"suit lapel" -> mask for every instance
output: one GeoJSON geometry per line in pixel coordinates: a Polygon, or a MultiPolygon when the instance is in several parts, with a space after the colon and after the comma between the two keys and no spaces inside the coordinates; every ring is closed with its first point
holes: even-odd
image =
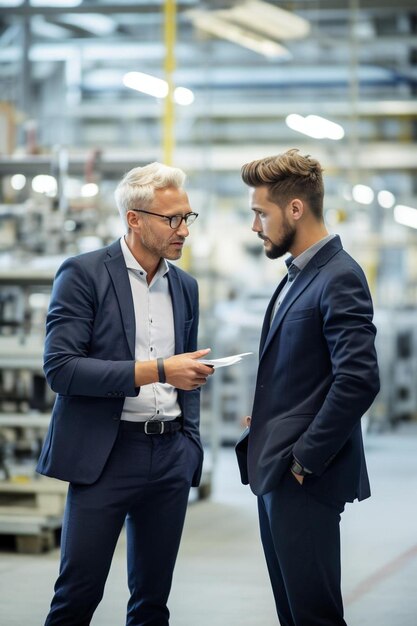
{"type": "Polygon", "coordinates": [[[104,261],[109,272],[117,298],[122,317],[124,330],[131,355],[134,360],[135,356],[135,341],[136,331],[134,307],[130,283],[125,261],[121,249],[119,240],[110,246],[109,251],[109,257],[104,261]]]}
{"type": "Polygon", "coordinates": [[[318,273],[319,269],[315,266],[308,266],[301,272],[292,286],[286,295],[282,303],[279,307],[269,331],[261,354],[261,358],[265,353],[273,337],[279,328],[286,313],[295,301],[305,289],[318,273]]]}
{"type": "Polygon", "coordinates": [[[261,335],[260,341],[259,356],[261,356],[265,342],[267,338],[270,329],[270,325],[271,317],[275,302],[287,281],[287,277],[285,276],[279,284],[272,297],[267,308],[264,319],[261,335]]]}
{"type": "Polygon", "coordinates": [[[181,283],[177,272],[175,266],[169,264],[169,271],[167,274],[170,293],[172,302],[174,322],[175,344],[175,353],[180,355],[184,350],[184,328],[185,320],[184,301],[181,283]]]}
{"type": "MultiPolygon", "coordinates": [[[[339,236],[336,236],[320,249],[301,272],[286,295],[275,316],[268,333],[268,326],[273,305],[275,298],[272,299],[266,313],[262,334],[264,340],[263,344],[261,338],[261,349],[260,358],[262,358],[279,328],[287,311],[317,275],[322,267],[338,252],[342,249],[341,242],[339,236]]],[[[277,296],[283,285],[281,282],[276,292],[277,296]]]]}

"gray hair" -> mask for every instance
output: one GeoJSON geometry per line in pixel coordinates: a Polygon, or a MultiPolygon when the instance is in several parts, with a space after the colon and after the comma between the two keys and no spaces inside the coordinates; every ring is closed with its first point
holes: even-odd
{"type": "Polygon", "coordinates": [[[148,210],[152,204],[155,190],[168,187],[172,187],[179,188],[183,186],[186,176],[181,169],[168,166],[158,162],[154,162],[146,166],[133,168],[123,178],[118,185],[115,191],[115,196],[117,207],[123,222],[127,226],[126,212],[130,210],[139,209],[148,210]]]}

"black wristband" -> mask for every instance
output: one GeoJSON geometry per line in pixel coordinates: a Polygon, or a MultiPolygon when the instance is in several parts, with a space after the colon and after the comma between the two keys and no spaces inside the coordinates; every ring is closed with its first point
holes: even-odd
{"type": "Polygon", "coordinates": [[[160,383],[166,383],[166,377],[165,373],[164,362],[162,358],[157,358],[157,359],[158,378],[160,383]]]}

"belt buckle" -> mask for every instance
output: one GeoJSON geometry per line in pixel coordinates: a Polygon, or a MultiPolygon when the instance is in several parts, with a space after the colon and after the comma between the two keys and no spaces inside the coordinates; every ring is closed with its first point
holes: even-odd
{"type": "Polygon", "coordinates": [[[149,435],[158,434],[163,434],[165,429],[165,426],[163,421],[158,421],[150,420],[145,422],[144,426],[144,430],[145,434],[149,435]],[[158,428],[156,429],[154,428],[157,424],[158,428]],[[151,425],[151,427],[149,430],[149,425],[151,425]]]}

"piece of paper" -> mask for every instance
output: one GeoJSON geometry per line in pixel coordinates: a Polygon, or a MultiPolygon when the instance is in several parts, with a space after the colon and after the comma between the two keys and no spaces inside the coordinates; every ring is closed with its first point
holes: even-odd
{"type": "Polygon", "coordinates": [[[198,359],[201,363],[213,366],[214,368],[225,367],[232,365],[241,361],[243,357],[253,354],[252,352],[248,352],[221,358],[217,359],[198,359]]]}

